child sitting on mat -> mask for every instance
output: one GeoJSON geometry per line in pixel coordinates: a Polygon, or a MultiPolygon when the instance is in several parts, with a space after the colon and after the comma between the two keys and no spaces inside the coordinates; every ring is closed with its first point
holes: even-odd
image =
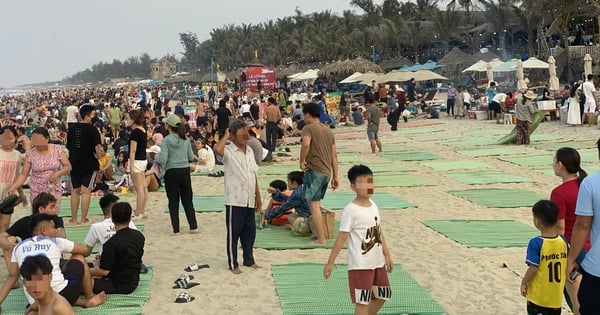
{"type": "Polygon", "coordinates": [[[291,209],[289,211],[285,211],[277,216],[273,216],[270,218],[266,218],[265,212],[271,210],[280,206],[286,200],[282,199],[291,196],[291,192],[287,188],[287,184],[282,180],[273,180],[269,185],[267,192],[271,194],[272,198],[262,212],[261,227],[267,224],[282,226],[288,224],[288,215],[292,212],[291,209]]]}
{"type": "Polygon", "coordinates": [[[355,306],[355,314],[376,314],[383,305],[385,301],[391,299],[391,292],[389,280],[387,274],[393,270],[393,265],[387,245],[381,230],[381,219],[377,206],[370,198],[374,192],[373,172],[366,166],[362,165],[355,165],[348,172],[348,178],[351,184],[351,188],[356,194],[356,198],[342,210],[339,232],[323,272],[324,278],[328,280],[334,267],[335,260],[347,239],[350,238],[348,246],[348,276],[351,299],[355,306]]]}
{"type": "Polygon", "coordinates": [[[283,225],[292,230],[294,235],[303,236],[309,236],[310,230],[307,220],[311,213],[308,203],[304,195],[303,182],[304,173],[299,171],[292,171],[287,176],[288,181],[287,188],[293,190],[290,195],[274,188],[273,182],[268,190],[272,195],[272,200],[274,205],[278,203],[280,205],[271,207],[265,214],[266,219],[271,221],[272,225],[283,225]]]}

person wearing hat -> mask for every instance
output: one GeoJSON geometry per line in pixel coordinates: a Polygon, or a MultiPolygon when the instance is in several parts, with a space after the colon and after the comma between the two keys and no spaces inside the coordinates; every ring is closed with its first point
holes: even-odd
{"type": "Polygon", "coordinates": [[[516,142],[518,145],[523,144],[530,145],[530,138],[529,127],[532,120],[533,115],[535,112],[532,101],[536,96],[533,91],[529,90],[523,96],[522,100],[516,104],[516,127],[517,137],[516,142]]]}
{"type": "Polygon", "coordinates": [[[167,128],[169,134],[163,139],[160,152],[156,158],[155,163],[157,163],[164,173],[164,182],[173,232],[176,236],[180,233],[179,218],[179,201],[181,200],[190,229],[190,234],[198,233],[198,229],[194,206],[192,200],[193,196],[190,169],[190,163],[195,159],[190,141],[188,141],[185,135],[185,129],[177,115],[169,115],[165,121],[167,128]]]}
{"type": "Polygon", "coordinates": [[[97,157],[102,156],[102,144],[100,134],[94,125],[97,120],[95,108],[90,104],[83,104],[79,110],[81,121],[72,125],[68,130],[67,141],[66,147],[69,151],[69,161],[72,167],[70,174],[72,187],[71,202],[71,217],[70,222],[76,224],[81,223],[85,223],[89,221],[87,217],[90,204],[91,193],[93,189],[97,173],[99,169],[99,163],[97,157]],[[81,204],[81,222],[77,221],[79,205],[81,204]]]}

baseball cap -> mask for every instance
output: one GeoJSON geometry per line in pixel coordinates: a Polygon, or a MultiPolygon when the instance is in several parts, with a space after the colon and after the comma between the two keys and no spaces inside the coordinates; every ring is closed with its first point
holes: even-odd
{"type": "Polygon", "coordinates": [[[181,119],[176,115],[172,114],[168,116],[169,117],[163,119],[162,121],[170,126],[175,128],[179,124],[181,123],[181,119]]]}
{"type": "Polygon", "coordinates": [[[150,148],[146,149],[146,152],[149,153],[154,153],[159,154],[161,152],[161,148],[158,146],[156,145],[151,146],[150,148]]]}

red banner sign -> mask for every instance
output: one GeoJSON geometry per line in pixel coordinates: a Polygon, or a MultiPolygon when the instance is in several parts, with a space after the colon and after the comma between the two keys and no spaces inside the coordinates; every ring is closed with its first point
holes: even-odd
{"type": "Polygon", "coordinates": [[[247,67],[245,68],[240,68],[239,73],[239,81],[243,89],[244,85],[248,91],[253,92],[267,91],[268,92],[274,90],[276,85],[275,67],[247,67]],[[244,72],[246,80],[244,83],[244,72]]]}

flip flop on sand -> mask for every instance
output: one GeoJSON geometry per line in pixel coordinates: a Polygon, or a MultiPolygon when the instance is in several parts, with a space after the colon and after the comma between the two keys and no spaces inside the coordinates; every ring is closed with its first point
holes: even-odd
{"type": "Polygon", "coordinates": [[[184,279],[188,281],[193,280],[194,278],[194,276],[186,274],[182,274],[174,281],[175,285],[180,279],[184,279]]]}
{"type": "Polygon", "coordinates": [[[198,265],[195,263],[193,263],[189,265],[184,269],[187,272],[195,271],[206,268],[209,268],[209,266],[208,264],[198,265]]]}
{"type": "Polygon", "coordinates": [[[188,275],[182,275],[176,280],[175,281],[175,286],[171,287],[174,289],[187,289],[200,285],[199,283],[195,282],[189,282],[189,280],[191,280],[188,275]]]}
{"type": "Polygon", "coordinates": [[[177,297],[175,301],[175,303],[185,303],[190,302],[195,300],[195,297],[192,296],[185,292],[181,292],[177,297]]]}

